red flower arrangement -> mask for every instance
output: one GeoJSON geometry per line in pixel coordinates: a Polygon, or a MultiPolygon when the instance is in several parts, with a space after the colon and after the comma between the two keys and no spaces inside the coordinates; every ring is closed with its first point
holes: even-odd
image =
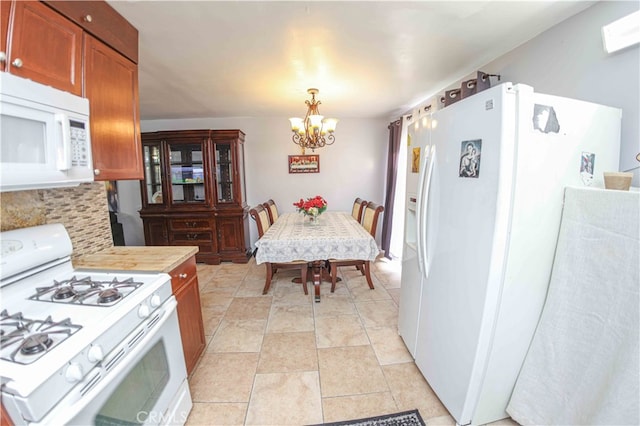
{"type": "Polygon", "coordinates": [[[301,198],[298,202],[292,203],[297,209],[297,211],[305,214],[311,216],[318,216],[326,210],[327,206],[327,201],[321,196],[318,195],[312,198],[307,198],[306,201],[301,198]]]}

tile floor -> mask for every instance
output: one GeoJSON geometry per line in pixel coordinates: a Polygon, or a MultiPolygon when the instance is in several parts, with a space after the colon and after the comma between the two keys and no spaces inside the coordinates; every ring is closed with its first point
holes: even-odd
{"type": "MultiPolygon", "coordinates": [[[[313,303],[313,287],[309,286],[309,296],[305,296],[301,286],[291,282],[297,271],[279,271],[274,278],[269,294],[263,295],[265,268],[252,258],[248,264],[197,265],[207,346],[189,381],[194,407],[187,421],[187,425],[300,425],[339,421],[379,415],[418,408],[424,420],[429,424],[451,425],[455,424],[417,369],[397,332],[397,317],[400,286],[400,268],[397,262],[379,260],[371,267],[375,290],[369,289],[363,276],[353,267],[339,268],[339,275],[344,280],[337,285],[335,293],[330,293],[330,283],[321,284],[321,303],[313,303]]],[[[508,419],[501,424],[516,424],[508,419]]]]}

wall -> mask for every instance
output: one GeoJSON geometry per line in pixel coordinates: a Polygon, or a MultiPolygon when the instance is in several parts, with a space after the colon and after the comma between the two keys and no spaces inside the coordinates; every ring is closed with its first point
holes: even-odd
{"type": "Polygon", "coordinates": [[[640,9],[640,1],[621,1],[613,2],[605,1],[597,4],[508,54],[487,65],[487,69],[491,72],[495,70],[507,77],[531,85],[539,92],[574,98],[621,108],[623,112],[621,142],[620,170],[629,170],[634,168],[634,186],[640,186],[640,163],[634,158],[640,151],[640,46],[636,45],[627,49],[610,54],[605,53],[601,33],[601,27],[640,9]]]}
{"type": "MultiPolygon", "coordinates": [[[[200,128],[240,128],[247,134],[246,145],[248,203],[252,205],[272,197],[283,211],[293,211],[291,204],[297,197],[321,194],[328,198],[332,208],[348,210],[355,195],[383,203],[387,137],[387,123],[396,118],[363,120],[343,118],[338,125],[336,145],[319,150],[321,162],[321,173],[313,175],[288,175],[286,167],[287,155],[300,153],[291,141],[287,117],[245,118],[142,121],[142,131],[200,128]]],[[[634,157],[640,150],[640,139],[638,119],[640,115],[639,94],[640,57],[638,45],[609,55],[603,51],[600,27],[639,9],[639,2],[607,1],[598,3],[581,13],[563,22],[501,57],[480,68],[484,71],[503,75],[501,80],[529,84],[540,92],[586,100],[623,108],[621,171],[639,166],[634,157]]],[[[126,245],[145,245],[139,213],[140,206],[140,190],[138,181],[119,181],[118,186],[121,208],[119,219],[124,226],[126,245]]],[[[256,241],[256,229],[251,224],[251,242],[256,241]]],[[[638,170],[635,170],[634,185],[640,186],[638,170]]]]}
{"type": "MultiPolygon", "coordinates": [[[[484,72],[501,75],[501,82],[523,83],[532,86],[536,92],[578,99],[620,108],[623,112],[621,136],[620,171],[634,171],[633,186],[640,186],[640,164],[635,157],[640,151],[640,47],[636,45],[608,55],[604,50],[601,32],[603,26],[640,9],[640,1],[603,1],[568,19],[508,53],[480,68],[484,72]]],[[[460,81],[476,77],[474,72],[447,88],[459,87],[460,81]]]]}
{"type": "MultiPolygon", "coordinates": [[[[386,163],[389,122],[385,119],[357,119],[341,118],[336,131],[336,143],[315,151],[320,157],[320,172],[312,174],[288,174],[288,155],[300,155],[300,148],[292,142],[288,117],[273,117],[268,118],[233,118],[219,119],[213,118],[178,120],[146,120],[141,122],[142,131],[199,129],[241,129],[245,134],[245,164],[248,206],[252,206],[272,198],[281,212],[295,212],[292,203],[300,198],[321,195],[326,198],[332,210],[350,211],[356,196],[383,204],[386,173],[386,163]]],[[[121,210],[118,218],[123,225],[126,245],[144,245],[142,225],[138,212],[141,207],[139,183],[135,181],[119,181],[118,188],[121,210]]],[[[250,220],[251,245],[257,240],[257,230],[254,223],[250,220]]]]}
{"type": "Polygon", "coordinates": [[[52,223],[62,223],[70,235],[73,247],[72,260],[84,254],[91,254],[106,248],[113,246],[105,187],[103,182],[93,182],[70,188],[24,191],[0,193],[0,230],[3,231],[52,223]]]}

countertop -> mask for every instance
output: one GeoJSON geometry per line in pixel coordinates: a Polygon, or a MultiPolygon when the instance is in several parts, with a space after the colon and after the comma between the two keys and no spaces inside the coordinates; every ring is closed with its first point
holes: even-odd
{"type": "Polygon", "coordinates": [[[82,256],[72,262],[76,269],[98,269],[121,270],[164,272],[168,273],[198,252],[199,248],[196,246],[115,246],[96,253],[82,256]]]}

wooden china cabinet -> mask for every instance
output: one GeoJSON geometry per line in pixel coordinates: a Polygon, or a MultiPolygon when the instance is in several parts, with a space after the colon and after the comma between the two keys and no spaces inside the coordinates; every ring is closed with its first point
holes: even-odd
{"type": "Polygon", "coordinates": [[[141,182],[142,204],[140,215],[143,221],[146,245],[182,245],[199,246],[197,261],[212,264],[218,264],[223,261],[246,263],[250,256],[248,209],[246,198],[244,163],[244,133],[239,130],[187,130],[183,131],[163,131],[142,133],[143,162],[145,175],[141,182]]]}

